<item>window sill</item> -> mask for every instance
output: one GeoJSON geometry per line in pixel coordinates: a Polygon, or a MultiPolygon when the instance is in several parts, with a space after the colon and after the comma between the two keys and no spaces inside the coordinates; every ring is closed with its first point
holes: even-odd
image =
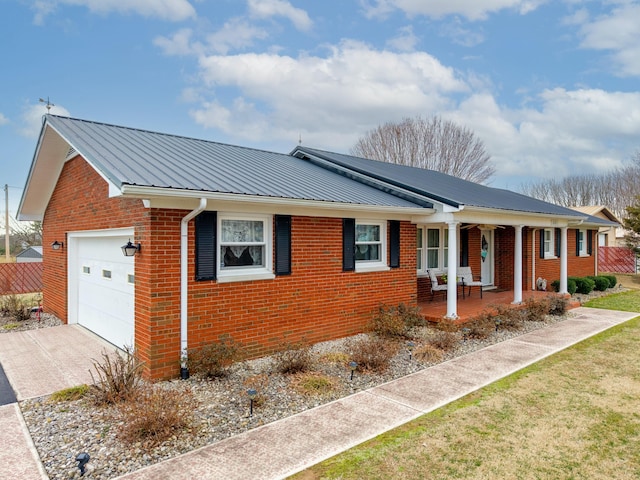
{"type": "Polygon", "coordinates": [[[554,255],[550,255],[550,256],[545,255],[544,260],[555,259],[561,258],[554,255]]]}
{"type": "Polygon", "coordinates": [[[242,274],[237,274],[233,275],[225,274],[223,275],[219,274],[217,280],[218,283],[222,283],[241,282],[245,281],[268,280],[272,280],[276,278],[274,273],[264,273],[242,274]]]}
{"type": "Polygon", "coordinates": [[[366,266],[356,265],[356,273],[377,272],[387,271],[391,270],[389,266],[385,265],[372,265],[366,266]]]}
{"type": "Polygon", "coordinates": [[[591,257],[591,255],[584,253],[582,253],[578,256],[581,257],[591,257]]]}

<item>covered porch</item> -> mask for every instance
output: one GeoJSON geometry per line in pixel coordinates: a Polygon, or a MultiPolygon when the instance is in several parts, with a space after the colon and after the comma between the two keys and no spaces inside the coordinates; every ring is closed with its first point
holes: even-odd
{"type": "MultiPolygon", "coordinates": [[[[457,317],[454,323],[464,323],[484,311],[488,310],[494,305],[509,305],[515,308],[519,308],[522,304],[514,304],[514,290],[487,290],[483,292],[483,297],[481,299],[478,291],[475,288],[471,296],[467,295],[463,300],[461,292],[457,301],[457,317]]],[[[433,301],[426,300],[418,302],[418,306],[422,315],[430,322],[441,322],[447,315],[447,300],[445,295],[436,295],[433,301]]],[[[544,291],[532,291],[522,291],[522,301],[525,302],[530,298],[538,298],[542,299],[552,295],[560,295],[555,293],[544,291]]],[[[569,302],[568,308],[576,308],[578,304],[569,302]]]]}

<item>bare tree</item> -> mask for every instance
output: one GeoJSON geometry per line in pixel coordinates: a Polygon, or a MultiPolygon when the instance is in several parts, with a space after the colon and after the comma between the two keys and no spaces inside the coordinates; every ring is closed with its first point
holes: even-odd
{"type": "Polygon", "coordinates": [[[640,191],[640,150],[633,155],[630,161],[621,167],[602,174],[592,174],[572,175],[559,179],[550,179],[524,184],[520,187],[520,193],[567,207],[578,206],[601,205],[607,206],[619,219],[626,216],[628,206],[634,204],[636,197],[640,191]]]}
{"type": "Polygon", "coordinates": [[[450,121],[444,120],[437,116],[427,119],[419,117],[407,118],[398,123],[388,122],[366,133],[351,150],[352,155],[393,163],[434,170],[474,182],[484,183],[496,172],[490,162],[490,155],[486,152],[483,142],[474,136],[473,132],[450,121]]]}

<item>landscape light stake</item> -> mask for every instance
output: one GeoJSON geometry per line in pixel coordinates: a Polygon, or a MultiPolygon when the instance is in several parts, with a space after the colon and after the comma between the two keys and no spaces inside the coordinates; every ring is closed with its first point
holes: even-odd
{"type": "Polygon", "coordinates": [[[413,341],[409,341],[408,343],[407,341],[407,348],[409,355],[409,360],[412,360],[412,352],[415,346],[415,344],[413,341]]]}
{"type": "Polygon", "coordinates": [[[470,329],[466,327],[462,329],[463,339],[464,342],[466,343],[467,340],[470,332],[470,329]]]}
{"type": "Polygon", "coordinates": [[[358,366],[357,362],[353,361],[352,360],[349,364],[349,366],[351,370],[350,380],[352,381],[354,376],[354,373],[358,366]]]}
{"type": "Polygon", "coordinates": [[[76,456],[76,460],[78,463],[78,467],[80,470],[80,476],[84,476],[86,469],[86,465],[89,461],[90,460],[90,456],[87,452],[82,452],[76,456]]]}
{"type": "Polygon", "coordinates": [[[498,332],[500,324],[501,324],[501,319],[499,318],[498,317],[495,321],[495,331],[498,332]]]}
{"type": "Polygon", "coordinates": [[[250,400],[250,418],[253,414],[253,409],[254,399],[255,399],[257,395],[257,391],[254,389],[248,389],[247,392],[248,395],[250,400]]]}

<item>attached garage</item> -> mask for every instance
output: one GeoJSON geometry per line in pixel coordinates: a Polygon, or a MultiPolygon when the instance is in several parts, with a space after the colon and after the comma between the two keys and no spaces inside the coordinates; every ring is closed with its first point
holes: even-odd
{"type": "Polygon", "coordinates": [[[134,345],[134,308],[135,287],[134,266],[135,256],[125,257],[120,249],[133,235],[133,231],[118,229],[95,232],[77,232],[68,234],[69,276],[69,323],[78,323],[118,347],[134,345]]]}

